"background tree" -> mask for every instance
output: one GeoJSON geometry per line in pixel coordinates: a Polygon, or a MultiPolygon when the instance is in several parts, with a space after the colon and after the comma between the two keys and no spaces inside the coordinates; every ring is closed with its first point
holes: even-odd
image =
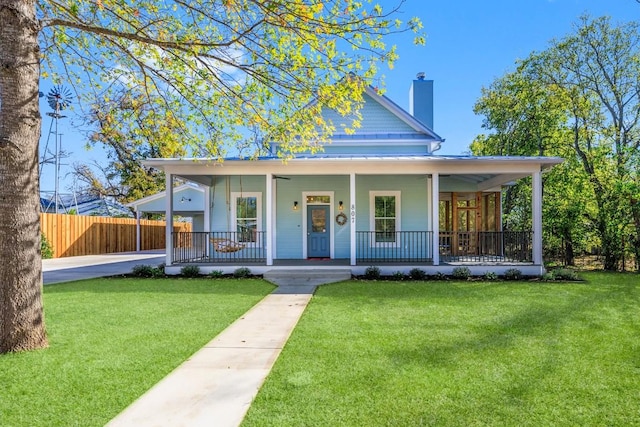
{"type": "MultiPolygon", "coordinates": [[[[385,37],[400,31],[421,29],[416,18],[404,23],[394,19],[398,9],[384,10],[376,5],[347,0],[314,3],[301,0],[190,0],[125,2],[118,0],[0,0],[0,225],[0,352],[17,351],[47,346],[42,310],[39,219],[38,148],[41,120],[38,109],[38,81],[40,77],[40,59],[44,59],[45,75],[72,85],[89,112],[95,103],[107,103],[123,92],[146,107],[131,115],[129,125],[138,120],[141,130],[169,119],[176,139],[187,144],[187,152],[222,158],[244,139],[245,129],[256,127],[271,138],[282,141],[283,156],[320,146],[320,134],[333,131],[333,124],[322,121],[317,113],[326,106],[346,115],[355,114],[353,128],[358,125],[356,112],[362,101],[362,89],[376,76],[378,63],[392,63],[396,57],[395,48],[385,45],[385,37]],[[352,71],[361,78],[343,78],[352,71]]],[[[424,43],[423,36],[416,35],[416,42],[424,43]]]]}
{"type": "MultiPolygon", "coordinates": [[[[177,122],[172,114],[163,118],[147,117],[154,114],[147,104],[133,101],[127,93],[122,93],[118,98],[107,103],[96,104],[86,120],[90,130],[87,134],[87,149],[98,148],[107,154],[107,163],[88,165],[83,163],[73,164],[74,185],[80,182],[80,192],[114,198],[124,204],[164,190],[165,184],[164,173],[156,169],[145,167],[140,161],[146,158],[161,158],[184,157],[188,152],[181,138],[180,128],[175,128],[177,122]]],[[[244,139],[236,142],[235,151],[240,157],[249,157],[268,154],[268,150],[262,130],[255,126],[244,130],[244,139]]],[[[210,155],[205,152],[203,156],[210,155]]]]}
{"type": "Polygon", "coordinates": [[[172,113],[162,118],[156,117],[149,105],[131,99],[128,93],[122,93],[110,102],[95,103],[86,120],[91,129],[88,133],[87,150],[97,147],[107,154],[107,164],[95,164],[91,167],[86,164],[73,164],[73,172],[76,182],[80,183],[82,192],[102,196],[113,197],[121,202],[126,203],[165,190],[164,172],[144,167],[141,163],[141,159],[158,157],[162,158],[181,157],[188,153],[185,145],[181,140],[180,128],[172,113]]]}
{"type": "MultiPolygon", "coordinates": [[[[591,241],[589,218],[585,213],[591,210],[588,201],[593,199],[588,186],[583,185],[585,180],[578,163],[574,160],[569,138],[571,134],[565,125],[568,117],[564,107],[566,102],[560,94],[541,85],[530,76],[525,66],[520,65],[517,70],[498,79],[488,88],[484,89],[474,108],[475,112],[484,116],[483,126],[492,133],[477,136],[470,148],[474,155],[560,156],[568,160],[543,175],[544,196],[543,209],[543,225],[545,256],[556,258],[561,255],[567,265],[574,265],[574,253],[585,249],[591,241]]],[[[507,230],[531,229],[531,180],[523,179],[508,187],[503,194],[503,227],[507,230]]]]}
{"type": "Polygon", "coordinates": [[[485,126],[493,131],[491,135],[479,137],[472,149],[493,155],[506,147],[521,154],[542,154],[563,156],[569,160],[565,165],[545,177],[545,191],[555,202],[572,201],[563,205],[546,204],[553,214],[545,216],[556,223],[553,228],[546,228],[566,235],[564,241],[573,241],[586,222],[592,224],[597,231],[604,258],[604,269],[617,269],[624,254],[624,243],[631,241],[638,261],[640,230],[634,222],[638,208],[638,167],[639,149],[638,121],[640,117],[640,36],[636,22],[613,27],[605,16],[594,20],[584,16],[576,27],[575,33],[552,43],[547,50],[533,54],[519,65],[517,71],[500,79],[484,92],[476,107],[477,112],[485,115],[485,126]],[[559,226],[559,214],[563,218],[559,226]]]}

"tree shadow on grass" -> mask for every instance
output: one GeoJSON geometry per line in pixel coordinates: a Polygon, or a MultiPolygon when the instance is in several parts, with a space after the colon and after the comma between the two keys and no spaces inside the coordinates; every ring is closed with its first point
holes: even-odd
{"type": "MultiPolygon", "coordinates": [[[[445,325],[425,329],[425,338],[411,347],[396,347],[388,352],[388,357],[402,367],[420,367],[422,372],[432,370],[451,374],[451,383],[458,381],[457,387],[467,388],[467,382],[472,383],[466,391],[483,395],[482,400],[502,405],[510,405],[517,409],[531,395],[542,393],[550,387],[557,388],[558,398],[582,387],[587,380],[579,376],[591,368],[597,373],[600,363],[629,363],[619,357],[614,361],[593,356],[587,349],[599,346],[589,340],[597,335],[613,347],[614,343],[607,330],[616,327],[616,317],[639,324],[637,311],[638,289],[630,290],[629,286],[602,287],[595,289],[584,288],[579,292],[562,293],[562,297],[554,301],[552,294],[543,299],[533,298],[524,306],[515,306],[492,318],[479,319],[478,323],[457,324],[460,333],[452,335],[445,325]],[[570,378],[574,383],[564,384],[557,378],[570,378]]],[[[465,301],[468,310],[474,310],[476,294],[465,301]]],[[[591,403],[595,405],[598,399],[592,396],[591,403]]],[[[603,382],[610,380],[602,377],[603,382]]]]}

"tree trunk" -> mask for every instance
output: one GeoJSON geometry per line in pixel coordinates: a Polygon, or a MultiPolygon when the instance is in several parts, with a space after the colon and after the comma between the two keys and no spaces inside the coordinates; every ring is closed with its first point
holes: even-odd
{"type": "Polygon", "coordinates": [[[564,246],[563,255],[564,259],[563,261],[564,265],[569,266],[575,266],[575,257],[573,243],[572,235],[570,230],[568,227],[563,230],[563,238],[564,246]]]}
{"type": "Polygon", "coordinates": [[[632,212],[634,227],[634,233],[630,238],[634,255],[634,264],[636,272],[640,272],[640,200],[634,199],[636,198],[631,198],[631,202],[632,212]]]}
{"type": "Polygon", "coordinates": [[[607,271],[618,271],[621,258],[621,252],[620,248],[621,242],[618,241],[615,234],[608,223],[608,218],[606,218],[604,213],[600,212],[600,218],[598,221],[598,229],[600,233],[602,250],[602,254],[604,258],[603,263],[603,269],[607,271]]]}
{"type": "Polygon", "coordinates": [[[38,94],[40,52],[38,42],[39,25],[35,12],[35,1],[0,0],[0,330],[0,353],[37,349],[48,346],[45,332],[42,301],[42,274],[40,248],[38,154],[41,121],[38,94]]]}

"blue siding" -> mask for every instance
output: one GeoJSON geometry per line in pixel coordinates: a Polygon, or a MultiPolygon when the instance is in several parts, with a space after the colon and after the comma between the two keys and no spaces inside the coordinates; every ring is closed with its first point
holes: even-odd
{"type": "MultiPolygon", "coordinates": [[[[430,202],[427,189],[429,184],[424,175],[404,175],[400,176],[356,176],[357,201],[356,226],[357,231],[371,231],[370,220],[370,208],[369,191],[400,191],[400,209],[401,231],[432,231],[428,225],[428,221],[430,209],[430,202]]],[[[395,247],[389,248],[382,247],[374,249],[375,257],[387,258],[398,251],[395,247]]],[[[423,242],[425,244],[422,250],[413,253],[413,255],[428,258],[432,256],[430,242],[423,242]]],[[[400,247],[405,247],[407,243],[401,242],[400,247]]]]}
{"type": "MultiPolygon", "coordinates": [[[[435,141],[430,135],[416,130],[368,94],[363,94],[364,103],[360,111],[360,127],[352,129],[352,123],[354,116],[343,117],[333,110],[323,109],[322,114],[323,118],[334,125],[333,143],[324,143],[322,154],[339,155],[347,154],[356,155],[368,154],[373,155],[383,155],[387,154],[402,155],[422,155],[431,153],[431,142],[435,141]],[[344,129],[354,130],[355,134],[346,134],[344,129]],[[343,144],[358,140],[348,147],[343,144]],[[375,143],[385,143],[382,145],[373,145],[368,142],[375,143]]],[[[272,153],[276,153],[280,147],[277,142],[272,144],[272,153]]]]}
{"type": "MultiPolygon", "coordinates": [[[[201,191],[188,188],[173,194],[173,200],[174,210],[191,210],[195,211],[202,210],[204,206],[204,193],[201,191]],[[186,201],[181,203],[183,196],[185,200],[186,201]],[[185,199],[191,199],[189,202],[185,199]]],[[[166,211],[166,196],[149,201],[138,205],[138,210],[147,212],[154,211],[166,211]]]]}
{"type": "Polygon", "coordinates": [[[213,207],[211,217],[211,231],[215,231],[219,232],[226,231],[235,231],[230,225],[232,214],[232,208],[229,202],[229,193],[236,192],[258,192],[262,193],[262,229],[265,230],[265,220],[266,216],[265,209],[266,204],[265,195],[266,188],[265,183],[265,177],[261,176],[228,176],[229,187],[227,187],[227,177],[217,177],[216,182],[212,190],[212,199],[213,207]]]}
{"type": "Polygon", "coordinates": [[[339,213],[338,206],[338,201],[342,200],[345,205],[345,213],[348,213],[349,187],[349,176],[295,176],[288,180],[278,180],[277,184],[276,245],[276,257],[280,259],[302,259],[304,235],[302,222],[304,217],[302,192],[325,191],[334,191],[334,210],[331,214],[331,226],[334,232],[335,258],[349,258],[350,254],[349,245],[349,222],[341,227],[336,224],[334,218],[339,213]],[[298,210],[293,210],[293,201],[298,201],[298,210]]]}
{"type": "MultiPolygon", "coordinates": [[[[349,215],[349,177],[345,176],[296,176],[289,180],[278,180],[277,197],[277,239],[276,257],[282,259],[298,259],[302,257],[302,249],[303,192],[316,191],[334,191],[334,209],[332,223],[334,232],[335,258],[350,258],[350,221],[339,227],[335,222],[335,215],[339,214],[338,201],[343,200],[345,214],[349,215]],[[294,200],[299,202],[299,208],[296,212],[292,208],[294,200]]],[[[369,191],[401,191],[401,219],[403,231],[429,231],[428,222],[429,202],[427,198],[427,182],[424,176],[360,176],[356,177],[357,204],[356,229],[369,232],[369,191]]]]}
{"type": "Polygon", "coordinates": [[[342,146],[331,144],[324,145],[324,154],[339,155],[349,154],[350,155],[364,155],[368,154],[377,155],[396,155],[400,156],[405,155],[424,155],[429,154],[427,145],[404,145],[400,142],[390,142],[385,145],[378,145],[372,146],[366,145],[366,142],[362,142],[359,147],[355,145],[347,146],[342,146]]]}
{"type": "MultiPolygon", "coordinates": [[[[331,225],[334,236],[334,258],[343,259],[350,257],[350,221],[340,227],[335,221],[335,216],[339,213],[338,202],[343,201],[345,214],[349,216],[349,176],[292,176],[289,180],[279,179],[276,183],[276,244],[274,258],[279,259],[301,259],[303,252],[303,229],[304,207],[303,192],[334,192],[333,205],[334,210],[331,214],[331,225]],[[293,202],[298,201],[298,210],[293,210],[293,202]]],[[[424,176],[410,175],[400,176],[356,176],[357,197],[356,229],[360,231],[370,231],[369,191],[401,191],[401,231],[430,231],[428,227],[429,204],[427,188],[428,182],[424,176]]],[[[259,192],[263,194],[262,205],[263,230],[266,230],[266,218],[265,181],[264,177],[243,177],[241,186],[239,176],[230,177],[230,188],[227,187],[225,178],[218,178],[215,187],[212,191],[213,208],[212,215],[212,231],[227,231],[231,220],[231,213],[226,192],[259,192]]]]}
{"type": "MultiPolygon", "coordinates": [[[[389,133],[416,132],[415,130],[384,107],[368,95],[363,94],[364,104],[360,112],[362,117],[360,121],[360,127],[356,129],[356,133],[389,133]]],[[[343,129],[352,127],[352,117],[343,117],[333,110],[325,109],[322,113],[324,120],[331,120],[335,127],[335,134],[345,133],[343,129]]]]}
{"type": "Polygon", "coordinates": [[[429,203],[427,190],[428,182],[424,176],[408,175],[401,176],[356,176],[357,200],[356,227],[357,231],[370,231],[370,224],[369,191],[401,191],[401,225],[402,231],[429,231],[428,227],[429,203]]]}

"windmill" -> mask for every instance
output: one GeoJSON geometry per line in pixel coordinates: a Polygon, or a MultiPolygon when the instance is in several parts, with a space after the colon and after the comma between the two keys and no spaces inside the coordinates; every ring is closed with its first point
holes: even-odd
{"type": "Polygon", "coordinates": [[[46,96],[49,105],[53,111],[45,113],[52,118],[47,138],[40,163],[40,176],[42,176],[43,169],[45,164],[55,164],[55,188],[54,193],[55,213],[58,213],[59,205],[62,203],[59,195],[59,183],[60,159],[64,154],[62,151],[62,136],[58,131],[58,123],[59,119],[67,117],[60,113],[69,106],[72,100],[72,95],[71,91],[63,86],[59,85],[53,87],[46,96]],[[54,135],[55,145],[53,152],[49,149],[51,135],[54,135]]]}

